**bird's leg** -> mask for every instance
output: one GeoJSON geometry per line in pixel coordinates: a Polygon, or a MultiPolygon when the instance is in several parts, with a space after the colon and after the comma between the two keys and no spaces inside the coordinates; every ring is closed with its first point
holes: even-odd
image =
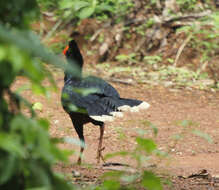
{"type": "Polygon", "coordinates": [[[72,117],[71,117],[74,127],[77,133],[81,143],[80,146],[80,153],[77,163],[78,164],[80,165],[81,163],[83,151],[84,151],[85,141],[83,133],[83,124],[80,123],[75,121],[72,117]]]}
{"type": "Polygon", "coordinates": [[[84,147],[84,143],[85,142],[81,141],[82,145],[81,143],[80,153],[77,163],[79,165],[81,165],[82,153],[83,155],[84,147]]]}
{"type": "Polygon", "coordinates": [[[104,124],[102,125],[100,125],[100,135],[98,147],[97,156],[97,163],[101,162],[100,161],[100,157],[104,163],[105,162],[103,156],[102,157],[102,152],[105,148],[104,146],[102,149],[102,143],[104,132],[104,124]]]}

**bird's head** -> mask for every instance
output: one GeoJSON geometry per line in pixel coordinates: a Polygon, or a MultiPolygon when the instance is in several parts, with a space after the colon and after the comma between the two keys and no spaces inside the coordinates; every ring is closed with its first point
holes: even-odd
{"type": "Polygon", "coordinates": [[[79,55],[80,51],[79,48],[75,40],[71,40],[68,45],[64,48],[63,53],[64,55],[68,56],[68,54],[77,54],[78,53],[79,55]]]}
{"type": "Polygon", "coordinates": [[[69,60],[71,62],[78,63],[76,64],[82,67],[83,63],[83,58],[79,48],[75,40],[71,40],[68,45],[64,48],[63,53],[66,57],[68,61],[69,60]]]}

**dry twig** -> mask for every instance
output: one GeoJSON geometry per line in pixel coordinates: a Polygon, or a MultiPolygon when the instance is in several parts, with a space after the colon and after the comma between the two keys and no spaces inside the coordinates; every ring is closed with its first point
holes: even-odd
{"type": "Polygon", "coordinates": [[[190,34],[182,44],[178,50],[176,56],[173,66],[176,67],[180,56],[181,55],[183,50],[190,40],[192,36],[192,34],[190,34]]]}
{"type": "Polygon", "coordinates": [[[107,80],[115,83],[119,83],[127,85],[133,85],[134,83],[132,79],[125,79],[127,80],[123,79],[111,78],[109,78],[105,80],[107,80]]]}

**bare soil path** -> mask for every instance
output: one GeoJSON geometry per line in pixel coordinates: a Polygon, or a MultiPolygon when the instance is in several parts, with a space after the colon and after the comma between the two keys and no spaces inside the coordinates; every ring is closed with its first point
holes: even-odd
{"type": "MultiPolygon", "coordinates": [[[[219,175],[219,149],[218,145],[219,141],[219,92],[211,92],[194,90],[176,89],[169,89],[162,87],[152,87],[140,84],[132,85],[126,85],[115,83],[111,83],[120,93],[122,97],[135,98],[149,102],[151,106],[147,111],[139,113],[127,113],[124,117],[106,125],[103,144],[105,148],[104,154],[124,150],[132,150],[135,146],[135,140],[138,129],[149,129],[146,125],[148,120],[158,128],[158,134],[155,138],[150,131],[145,137],[154,138],[160,150],[169,152],[168,158],[162,159],[155,159],[150,162],[156,166],[156,170],[160,173],[173,176],[173,186],[169,189],[205,189],[210,188],[215,189],[219,189],[219,187],[199,183],[195,185],[185,177],[198,172],[204,169],[210,174],[214,176],[219,175]],[[204,139],[192,133],[193,128],[211,136],[213,142],[211,143],[204,139]],[[177,124],[184,120],[192,121],[192,126],[187,130],[177,124]],[[179,134],[184,136],[177,144],[173,137],[179,134]],[[181,179],[177,176],[183,176],[181,179]]],[[[55,77],[59,91],[51,94],[49,101],[42,97],[32,96],[31,91],[25,91],[24,94],[31,102],[41,102],[43,105],[43,110],[39,113],[41,117],[46,117],[50,120],[51,126],[50,132],[52,136],[63,137],[71,137],[78,138],[68,115],[63,110],[60,101],[61,89],[63,85],[63,75],[59,73],[55,75],[55,77]]],[[[85,136],[87,145],[84,156],[84,163],[96,164],[96,154],[99,131],[98,127],[88,124],[85,128],[85,136]]],[[[63,172],[70,173],[74,170],[78,171],[91,182],[105,172],[101,168],[97,169],[89,169],[73,165],[68,166],[58,165],[56,169],[63,172]]],[[[116,157],[108,161],[111,162],[118,162],[135,166],[135,162],[128,158],[116,157]]],[[[65,144],[61,147],[72,149],[78,151],[80,147],[70,144],[65,144]]],[[[18,78],[14,87],[15,88],[27,82],[22,78],[18,78]]],[[[77,155],[71,156],[71,163],[76,163],[77,155]]]]}

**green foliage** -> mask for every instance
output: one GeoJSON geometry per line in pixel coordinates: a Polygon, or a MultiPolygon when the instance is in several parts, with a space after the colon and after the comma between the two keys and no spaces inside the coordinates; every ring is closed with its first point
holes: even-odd
{"type": "Polygon", "coordinates": [[[36,18],[39,13],[39,10],[37,4],[35,0],[13,0],[9,1],[0,1],[0,15],[1,19],[0,24],[4,24],[8,27],[14,27],[27,28],[30,22],[33,18],[36,18]]]}
{"type": "Polygon", "coordinates": [[[145,171],[143,174],[143,178],[142,183],[143,187],[144,187],[150,190],[150,189],[153,190],[162,190],[162,187],[160,179],[151,172],[145,171]]]}
{"type": "Polygon", "coordinates": [[[200,130],[198,130],[199,125],[198,123],[191,120],[184,119],[176,122],[176,126],[181,128],[180,132],[172,136],[172,138],[174,141],[174,145],[170,146],[173,148],[175,148],[178,143],[187,135],[195,135],[202,138],[207,141],[209,142],[207,143],[213,143],[213,139],[212,138],[209,134],[205,133],[200,130]]]}
{"type": "Polygon", "coordinates": [[[201,137],[206,140],[210,143],[213,143],[213,141],[211,137],[211,136],[206,133],[204,133],[201,131],[197,130],[193,130],[193,134],[197,135],[197,136],[201,137]]]}
{"type": "MultiPolygon", "coordinates": [[[[108,181],[107,182],[103,184],[104,189],[109,189],[113,188],[118,189],[122,189],[126,188],[135,189],[147,188],[149,190],[162,190],[162,183],[160,178],[156,176],[153,172],[145,170],[143,166],[147,166],[150,162],[151,156],[156,155],[165,156],[167,155],[163,153],[158,150],[156,144],[152,139],[143,137],[148,133],[148,130],[141,130],[139,134],[136,138],[136,146],[134,150],[116,152],[112,154],[107,154],[104,159],[108,159],[116,156],[129,157],[133,159],[137,162],[138,166],[137,167],[138,172],[135,173],[130,175],[125,172],[108,172],[104,174],[103,179],[108,181]],[[113,185],[116,184],[116,186],[113,185]]],[[[156,136],[158,132],[158,131],[155,125],[148,121],[144,121],[142,122],[147,128],[152,129],[154,135],[156,136]]]]}
{"type": "Polygon", "coordinates": [[[47,187],[48,189],[52,189],[54,181],[58,177],[53,174],[51,170],[52,164],[59,160],[66,160],[65,154],[56,147],[52,140],[49,136],[48,131],[48,127],[49,125],[47,121],[42,119],[30,119],[20,114],[13,117],[9,125],[10,129],[10,133],[4,132],[0,132],[1,140],[1,154],[0,152],[1,165],[0,170],[5,172],[1,172],[0,179],[0,186],[6,187],[16,177],[18,178],[14,185],[18,183],[23,178],[22,186],[26,187],[47,187]]]}
{"type": "Polygon", "coordinates": [[[148,28],[151,28],[155,23],[154,19],[152,18],[151,18],[147,20],[144,24],[140,25],[135,28],[136,32],[142,36],[145,36],[146,33],[148,28]]]}
{"type": "Polygon", "coordinates": [[[177,32],[185,32],[188,36],[190,35],[192,36],[190,41],[189,42],[189,43],[195,50],[200,52],[202,56],[201,62],[210,61],[212,57],[216,54],[216,52],[219,47],[219,43],[218,39],[219,35],[218,33],[219,25],[219,15],[216,11],[216,13],[204,18],[198,22],[190,26],[181,27],[177,32]]]}
{"type": "MultiPolygon", "coordinates": [[[[67,156],[71,153],[57,148],[57,144],[60,140],[49,137],[49,122],[45,119],[36,117],[34,110],[43,110],[42,103],[37,102],[33,105],[21,97],[22,88],[15,92],[11,91],[11,86],[17,76],[21,75],[30,81],[29,89],[38,94],[48,95],[48,89],[55,88],[55,84],[51,74],[43,63],[48,63],[65,68],[62,64],[61,60],[52,54],[39,43],[40,40],[32,32],[22,30],[28,28],[29,24],[32,19],[37,17],[39,11],[35,0],[20,0],[18,1],[0,2],[0,14],[1,18],[0,25],[0,131],[0,189],[37,189],[60,190],[73,189],[73,187],[64,180],[62,176],[55,174],[52,169],[53,165],[60,161],[67,161],[67,156]],[[24,104],[30,110],[31,117],[24,115],[20,109],[20,104],[24,104]],[[45,87],[42,83],[47,78],[51,83],[49,88],[45,87]]],[[[149,190],[158,190],[162,189],[161,180],[153,172],[145,171],[144,166],[150,159],[152,155],[156,154],[165,155],[158,151],[156,144],[153,140],[144,136],[147,131],[141,130],[136,138],[136,148],[132,151],[123,151],[108,155],[106,158],[117,156],[129,156],[135,160],[138,164],[139,172],[131,175],[121,172],[113,172],[106,174],[102,185],[95,188],[98,189],[122,189],[127,184],[126,189],[134,189],[145,188],[149,190]]],[[[75,18],[82,19],[90,17],[107,18],[118,13],[121,15],[126,12],[132,4],[130,0],[109,0],[105,1],[101,0],[73,0],[69,1],[65,0],[58,1],[54,0],[37,0],[45,10],[54,8],[58,6],[58,14],[65,19],[70,20],[75,18]]],[[[205,23],[197,30],[196,25],[182,29],[185,32],[192,33],[192,45],[200,47],[203,54],[203,62],[208,60],[218,47],[214,39],[218,37],[217,31],[218,27],[218,14],[214,14],[202,22],[205,23]],[[213,21],[213,27],[208,28],[203,27],[210,21],[213,21]],[[201,40],[195,36],[201,34],[205,40],[201,40]]],[[[160,79],[169,79],[173,76],[175,81],[184,83],[185,79],[194,80],[206,78],[206,75],[202,75],[199,71],[195,72],[189,71],[185,68],[163,67],[159,71],[159,75],[160,79]]],[[[136,53],[126,55],[120,55],[115,58],[121,62],[136,62],[136,53]]],[[[148,64],[154,65],[162,61],[161,56],[145,56],[144,61],[148,64]]],[[[182,8],[186,5],[191,10],[195,9],[193,5],[198,1],[178,0],[177,2],[182,8]]],[[[151,18],[144,26],[139,28],[138,33],[144,35],[145,29],[153,26],[154,22],[151,18]]],[[[212,142],[212,140],[210,136],[197,130],[192,130],[192,133],[212,142]]],[[[194,124],[190,120],[185,120],[178,124],[184,128],[182,129],[187,129],[194,124]]],[[[143,123],[152,129],[155,136],[159,133],[155,125],[149,122],[143,123]]],[[[85,96],[96,89],[90,89],[86,91],[82,89],[76,89],[85,96]]],[[[132,68],[117,68],[113,72],[130,71],[132,68]]],[[[79,143],[70,138],[65,138],[64,142],[79,143]]],[[[104,40],[102,35],[97,39],[100,43],[104,40]]],[[[184,133],[175,136],[179,141],[184,133]]],[[[156,0],[151,0],[151,4],[156,4],[156,0]]],[[[72,73],[76,69],[68,68],[72,73]]],[[[72,104],[72,109],[76,109],[72,104]]]]}
{"type": "Polygon", "coordinates": [[[65,10],[64,14],[64,18],[72,17],[79,17],[81,19],[87,18],[91,16],[94,12],[96,8],[97,2],[96,0],[88,1],[81,1],[75,0],[77,1],[70,1],[64,0],[59,3],[59,5],[61,10],[65,10]]]}
{"type": "Polygon", "coordinates": [[[63,17],[64,19],[71,20],[76,18],[81,19],[92,17],[96,17],[101,19],[105,19],[113,15],[125,13],[132,4],[130,0],[109,0],[105,1],[101,0],[60,0],[59,3],[58,7],[59,9],[57,13],[63,17]]]}
{"type": "Polygon", "coordinates": [[[104,35],[105,34],[101,33],[98,38],[98,42],[101,43],[105,42],[104,41],[104,35]]]}
{"type": "Polygon", "coordinates": [[[164,67],[164,68],[160,70],[160,72],[163,78],[170,76],[175,76],[175,79],[173,80],[180,81],[190,79],[190,80],[193,79],[197,79],[199,75],[197,74],[200,74],[189,70],[186,68],[179,68],[171,66],[167,66],[169,67],[164,67]]]}
{"type": "Polygon", "coordinates": [[[117,55],[115,58],[116,60],[122,63],[126,62],[131,63],[136,63],[135,56],[136,58],[136,54],[134,53],[132,53],[127,55],[123,54],[117,55]]]}
{"type": "MultiPolygon", "coordinates": [[[[51,86],[55,87],[55,84],[50,73],[42,62],[52,63],[57,66],[64,67],[61,62],[60,59],[50,53],[39,43],[39,39],[32,33],[27,31],[22,31],[17,28],[10,29],[1,24],[0,29],[0,62],[1,66],[0,77],[0,162],[0,189],[15,189],[72,189],[73,187],[64,180],[62,176],[55,174],[52,169],[52,166],[59,161],[66,161],[69,152],[58,149],[56,146],[59,140],[51,138],[48,131],[49,127],[49,121],[36,117],[34,110],[42,110],[42,105],[38,102],[32,105],[22,98],[20,94],[25,87],[21,88],[16,92],[11,91],[10,88],[17,75],[21,75],[30,80],[30,85],[27,89],[31,88],[34,93],[47,95],[49,89],[41,84],[45,79],[49,79],[51,86]],[[19,108],[22,103],[27,106],[32,114],[32,117],[24,116],[19,108]],[[13,104],[16,106],[11,106],[13,104]]],[[[146,154],[152,154],[156,147],[155,143],[150,139],[145,139],[141,136],[136,139],[138,146],[134,152],[125,152],[117,153],[117,155],[130,155],[138,161],[140,165],[147,158],[146,154]]],[[[130,183],[134,183],[136,179],[141,179],[143,185],[149,189],[158,186],[156,185],[151,184],[157,179],[158,184],[161,182],[153,175],[151,179],[146,180],[147,175],[136,175],[128,176],[125,174],[120,176],[120,180],[130,183]]],[[[108,179],[104,181],[100,188],[109,189],[122,189],[121,181],[108,179]]],[[[80,92],[85,95],[91,91],[82,91],[80,88],[80,92]]],[[[118,177],[117,173],[112,173],[113,178],[118,177]]],[[[65,142],[72,142],[72,139],[64,139],[65,142]]],[[[129,59],[134,59],[135,55],[131,55],[129,59]]]]}
{"type": "Polygon", "coordinates": [[[160,63],[162,61],[162,57],[160,56],[157,55],[153,56],[146,56],[144,57],[144,61],[148,64],[152,65],[160,63]]]}
{"type": "Polygon", "coordinates": [[[32,33],[24,29],[28,29],[28,25],[30,21],[38,12],[37,4],[34,0],[28,1],[23,0],[18,2],[2,2],[0,7],[2,19],[0,25],[0,112],[0,189],[52,189],[72,189],[70,185],[66,183],[63,177],[54,173],[52,169],[53,164],[59,161],[67,161],[67,156],[70,152],[60,150],[57,146],[58,141],[50,137],[49,132],[49,122],[45,119],[41,119],[37,117],[33,109],[39,109],[39,104],[32,105],[20,95],[22,88],[15,92],[11,91],[11,86],[17,76],[21,75],[30,81],[31,88],[34,92],[46,95],[48,90],[42,83],[45,78],[50,82],[50,86],[55,87],[55,84],[51,74],[42,62],[43,61],[57,65],[61,65],[61,60],[47,51],[40,43],[39,39],[32,33]],[[19,107],[23,103],[30,111],[31,117],[24,115],[19,107]]]}
{"type": "Polygon", "coordinates": [[[58,4],[59,1],[57,0],[36,0],[39,5],[41,5],[41,10],[46,11],[51,11],[57,8],[58,4]]]}
{"type": "Polygon", "coordinates": [[[201,89],[205,89],[211,87],[213,87],[214,83],[215,82],[210,79],[209,78],[208,73],[204,72],[201,73],[200,70],[197,70],[196,72],[189,69],[185,67],[164,66],[163,66],[157,68],[157,71],[150,72],[147,74],[147,78],[150,80],[155,81],[166,84],[166,85],[183,86],[188,86],[197,88],[201,89]]]}
{"type": "Polygon", "coordinates": [[[176,0],[177,4],[180,6],[181,10],[185,10],[188,11],[195,10],[193,9],[197,6],[197,2],[199,1],[195,0],[176,0]]]}
{"type": "Polygon", "coordinates": [[[197,124],[191,120],[179,120],[181,121],[177,121],[176,124],[178,126],[186,128],[193,126],[197,126],[197,124]]]}
{"type": "Polygon", "coordinates": [[[136,141],[138,144],[138,146],[146,152],[150,154],[151,153],[156,149],[156,145],[153,140],[149,139],[146,139],[141,137],[137,137],[136,140],[136,141]]]}
{"type": "MultiPolygon", "coordinates": [[[[98,187],[97,189],[128,189],[132,189],[132,190],[145,188],[149,190],[162,190],[162,184],[165,183],[169,184],[171,182],[163,180],[156,175],[153,171],[145,170],[145,165],[148,166],[153,155],[159,156],[165,158],[169,153],[160,151],[153,140],[149,138],[145,138],[145,134],[149,134],[147,130],[142,130],[136,138],[137,143],[135,149],[131,151],[130,150],[126,151],[117,152],[112,154],[108,154],[105,158],[108,159],[116,156],[129,157],[133,158],[138,164],[137,170],[138,172],[130,174],[123,171],[115,172],[108,172],[104,174],[103,179],[104,181],[103,186],[98,187]]],[[[200,131],[196,128],[200,125],[199,124],[189,119],[181,120],[176,122],[176,126],[180,128],[180,132],[173,136],[174,144],[170,147],[175,148],[178,143],[187,135],[195,135],[200,137],[206,140],[210,143],[213,142],[212,138],[207,134],[200,131]]],[[[141,121],[145,126],[152,129],[155,136],[157,135],[157,128],[151,122],[147,121],[141,121]]]]}
{"type": "MultiPolygon", "coordinates": [[[[56,147],[56,143],[50,137],[48,133],[48,121],[36,118],[29,118],[21,114],[22,113],[15,114],[16,110],[11,109],[9,104],[19,104],[24,100],[17,94],[9,91],[10,86],[17,75],[21,73],[32,81],[33,88],[39,92],[45,93],[46,89],[42,86],[41,82],[46,76],[47,71],[45,69],[39,62],[35,62],[31,57],[31,56],[24,52],[14,45],[6,45],[6,42],[3,46],[5,56],[0,59],[1,68],[5,68],[3,73],[1,71],[0,78],[2,79],[0,85],[1,86],[0,99],[1,103],[0,108],[0,155],[0,188],[10,189],[11,184],[18,188],[44,187],[48,189],[56,189],[56,185],[61,186],[65,189],[69,189],[70,187],[64,183],[63,179],[52,172],[52,164],[58,161],[65,161],[67,160],[65,151],[61,151],[56,147]],[[5,90],[10,98],[8,103],[3,95],[5,90]],[[16,56],[16,59],[11,56],[16,56]]],[[[32,113],[31,107],[29,107],[32,113]]]]}

